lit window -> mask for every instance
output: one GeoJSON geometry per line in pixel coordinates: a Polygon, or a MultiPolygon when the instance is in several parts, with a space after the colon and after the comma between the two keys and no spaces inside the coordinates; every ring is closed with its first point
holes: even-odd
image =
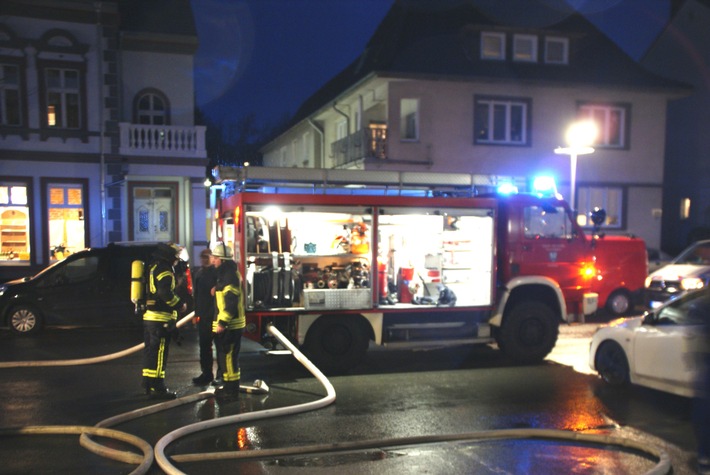
{"type": "Polygon", "coordinates": [[[81,184],[61,184],[53,183],[48,185],[48,213],[49,217],[48,228],[50,251],[51,258],[54,260],[63,258],[69,253],[73,253],[86,247],[85,236],[85,213],[83,197],[83,188],[81,184]]]}
{"type": "Polygon", "coordinates": [[[505,60],[505,36],[503,33],[483,32],[481,34],[481,58],[489,60],[505,60]]]}
{"type": "Polygon", "coordinates": [[[80,101],[80,71],[69,69],[47,68],[45,71],[45,75],[47,110],[47,125],[54,128],[77,129],[81,127],[80,101]]]}
{"type": "Polygon", "coordinates": [[[596,123],[598,132],[597,139],[594,145],[597,147],[610,148],[626,148],[628,140],[627,134],[628,124],[627,125],[629,106],[625,105],[583,104],[579,108],[579,115],[581,119],[591,119],[596,123]]]}
{"type": "Polygon", "coordinates": [[[545,37],[545,63],[552,64],[568,64],[569,46],[569,42],[567,38],[553,37],[545,37]]]}
{"type": "Polygon", "coordinates": [[[9,183],[0,183],[0,261],[22,262],[27,263],[30,259],[30,242],[29,223],[31,214],[28,204],[28,188],[24,185],[9,183]]]}
{"type": "Polygon", "coordinates": [[[525,62],[537,62],[537,37],[533,35],[514,35],[513,42],[513,57],[514,61],[525,62]]]}
{"type": "Polygon", "coordinates": [[[481,144],[529,145],[529,132],[530,100],[524,99],[513,99],[481,96],[475,98],[475,112],[474,124],[475,130],[474,143],[481,144]]]}
{"type": "Polygon", "coordinates": [[[576,194],[578,203],[577,207],[571,206],[578,210],[577,220],[580,225],[584,227],[593,227],[590,214],[594,208],[601,208],[605,210],[607,215],[606,220],[601,226],[602,229],[623,229],[624,225],[622,212],[623,208],[623,188],[610,186],[606,187],[598,186],[580,186],[576,194]]]}
{"type": "Polygon", "coordinates": [[[400,104],[400,138],[404,141],[415,141],[419,139],[419,99],[401,99],[400,104]]]}

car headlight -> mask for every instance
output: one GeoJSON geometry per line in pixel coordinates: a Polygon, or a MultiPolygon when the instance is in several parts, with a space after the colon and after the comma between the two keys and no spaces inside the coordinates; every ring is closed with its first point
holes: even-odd
{"type": "Polygon", "coordinates": [[[700,289],[705,285],[702,279],[694,277],[689,278],[685,278],[681,280],[681,288],[685,290],[700,289]]]}
{"type": "Polygon", "coordinates": [[[2,296],[7,289],[9,287],[6,285],[0,285],[0,296],[2,296]]]}

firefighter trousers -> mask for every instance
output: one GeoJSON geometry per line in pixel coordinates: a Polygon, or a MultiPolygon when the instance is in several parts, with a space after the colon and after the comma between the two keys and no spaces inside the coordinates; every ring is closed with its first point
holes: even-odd
{"type": "Polygon", "coordinates": [[[143,321],[144,333],[143,369],[142,372],[143,377],[161,379],[165,379],[165,369],[167,364],[171,334],[170,324],[165,322],[149,321],[143,321]]]}
{"type": "Polygon", "coordinates": [[[224,382],[236,382],[240,380],[239,354],[243,329],[226,329],[223,333],[215,335],[215,342],[217,350],[218,363],[218,367],[222,368],[223,372],[221,376],[224,382]]]}

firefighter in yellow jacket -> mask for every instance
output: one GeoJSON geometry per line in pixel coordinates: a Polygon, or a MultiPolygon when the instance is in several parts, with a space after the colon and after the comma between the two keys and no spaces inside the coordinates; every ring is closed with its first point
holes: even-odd
{"type": "Polygon", "coordinates": [[[152,399],[175,399],[178,394],[167,389],[164,382],[169,346],[172,334],[176,327],[178,313],[185,313],[187,306],[175,292],[176,281],[174,267],[177,263],[180,249],[173,244],[159,243],[152,256],[153,260],[148,267],[146,301],[146,310],[143,316],[144,338],[145,345],[143,355],[143,384],[147,395],[152,399]]]}
{"type": "Polygon", "coordinates": [[[215,391],[215,395],[221,398],[234,399],[238,397],[240,384],[240,370],[238,358],[240,349],[242,333],[245,326],[245,305],[241,285],[241,279],[236,262],[232,258],[232,250],[220,241],[213,250],[211,260],[217,271],[216,285],[214,289],[215,303],[215,316],[213,324],[219,367],[223,368],[223,385],[215,391]]]}

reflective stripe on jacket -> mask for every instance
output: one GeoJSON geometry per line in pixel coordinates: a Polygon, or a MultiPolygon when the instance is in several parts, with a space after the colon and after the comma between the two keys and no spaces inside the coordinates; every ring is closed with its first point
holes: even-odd
{"type": "Polygon", "coordinates": [[[149,272],[146,305],[146,311],[143,316],[143,320],[168,322],[177,319],[177,309],[181,302],[179,297],[175,292],[175,277],[172,267],[163,261],[157,261],[151,265],[149,272]]]}

